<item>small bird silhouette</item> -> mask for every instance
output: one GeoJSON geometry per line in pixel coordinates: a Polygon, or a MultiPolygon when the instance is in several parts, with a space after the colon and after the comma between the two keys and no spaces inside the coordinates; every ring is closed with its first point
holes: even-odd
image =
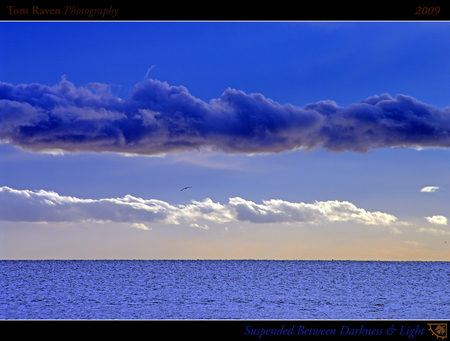
{"type": "Polygon", "coordinates": [[[189,188],[193,188],[190,186],[188,187],[186,187],[180,190],[182,191],[189,188]]]}

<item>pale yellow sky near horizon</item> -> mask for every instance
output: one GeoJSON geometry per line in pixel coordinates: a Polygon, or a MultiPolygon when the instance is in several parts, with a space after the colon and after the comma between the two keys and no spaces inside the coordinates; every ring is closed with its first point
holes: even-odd
{"type": "Polygon", "coordinates": [[[19,223],[2,222],[1,236],[2,244],[0,258],[4,260],[15,259],[212,259],[333,260],[428,261],[450,261],[450,237],[447,243],[445,236],[440,237],[424,232],[420,232],[418,226],[404,226],[399,228],[403,233],[393,234],[388,227],[372,226],[350,223],[336,223],[319,226],[292,224],[262,224],[232,223],[212,226],[208,229],[187,226],[155,224],[147,231],[130,227],[131,224],[111,223],[19,223]]]}

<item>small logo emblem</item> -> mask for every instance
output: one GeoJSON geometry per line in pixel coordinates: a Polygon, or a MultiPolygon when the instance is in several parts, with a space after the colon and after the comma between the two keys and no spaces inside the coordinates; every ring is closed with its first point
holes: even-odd
{"type": "Polygon", "coordinates": [[[447,338],[447,324],[445,323],[428,323],[429,329],[433,335],[437,337],[437,339],[441,339],[443,340],[447,338]]]}

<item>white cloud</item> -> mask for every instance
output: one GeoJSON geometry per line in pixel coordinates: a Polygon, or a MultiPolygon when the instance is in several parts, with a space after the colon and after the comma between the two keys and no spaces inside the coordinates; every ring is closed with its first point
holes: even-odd
{"type": "Polygon", "coordinates": [[[389,214],[378,212],[369,212],[361,208],[357,208],[354,204],[347,202],[332,201],[320,202],[317,201],[311,204],[305,203],[293,203],[281,200],[275,199],[264,201],[262,205],[239,198],[231,198],[229,204],[236,211],[238,220],[249,221],[257,223],[262,222],[270,223],[293,222],[321,223],[353,221],[370,225],[389,225],[395,222],[397,218],[389,214]]]}
{"type": "Polygon", "coordinates": [[[86,199],[82,199],[66,196],[61,196],[55,192],[42,190],[33,192],[29,190],[16,190],[3,186],[0,190],[0,218],[7,221],[50,222],[77,221],[95,221],[100,222],[105,221],[139,223],[155,221],[161,221],[174,222],[175,218],[173,213],[177,212],[178,208],[159,200],[146,200],[128,195],[122,198],[98,199],[100,200],[86,199]]]}
{"type": "Polygon", "coordinates": [[[434,192],[438,190],[440,188],[437,186],[428,186],[423,188],[419,191],[422,192],[434,192]]]}
{"type": "Polygon", "coordinates": [[[149,231],[147,230],[151,230],[153,229],[147,226],[142,223],[134,223],[130,226],[138,229],[146,230],[149,231]]]}
{"type": "Polygon", "coordinates": [[[425,217],[430,223],[440,225],[447,225],[447,223],[448,221],[446,217],[440,215],[436,215],[436,216],[429,217],[425,217]]]}
{"type": "MultiPolygon", "coordinates": [[[[208,198],[201,201],[193,201],[189,204],[175,206],[160,200],[139,198],[128,195],[122,198],[95,199],[82,199],[66,196],[62,196],[52,191],[43,191],[17,190],[2,186],[0,190],[0,219],[6,221],[51,222],[95,221],[100,222],[107,221],[132,223],[132,227],[146,230],[150,229],[146,223],[155,222],[177,224],[184,222],[196,227],[207,229],[206,221],[217,223],[225,223],[235,221],[248,221],[254,223],[307,223],[316,224],[351,221],[367,225],[391,225],[397,222],[397,218],[390,214],[379,212],[369,212],[349,202],[327,201],[308,203],[293,203],[276,199],[265,201],[259,204],[238,197],[230,198],[228,204],[217,203],[208,198]]],[[[395,228],[392,233],[399,233],[395,228]]]]}

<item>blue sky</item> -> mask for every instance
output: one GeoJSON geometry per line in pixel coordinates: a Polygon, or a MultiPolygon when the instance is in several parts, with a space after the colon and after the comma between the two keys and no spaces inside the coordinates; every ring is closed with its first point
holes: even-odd
{"type": "Polygon", "coordinates": [[[450,180],[448,175],[450,136],[449,40],[450,22],[1,22],[0,27],[0,62],[1,168],[0,257],[4,259],[77,258],[130,258],[153,259],[192,258],[450,260],[449,196],[450,180]]]}

